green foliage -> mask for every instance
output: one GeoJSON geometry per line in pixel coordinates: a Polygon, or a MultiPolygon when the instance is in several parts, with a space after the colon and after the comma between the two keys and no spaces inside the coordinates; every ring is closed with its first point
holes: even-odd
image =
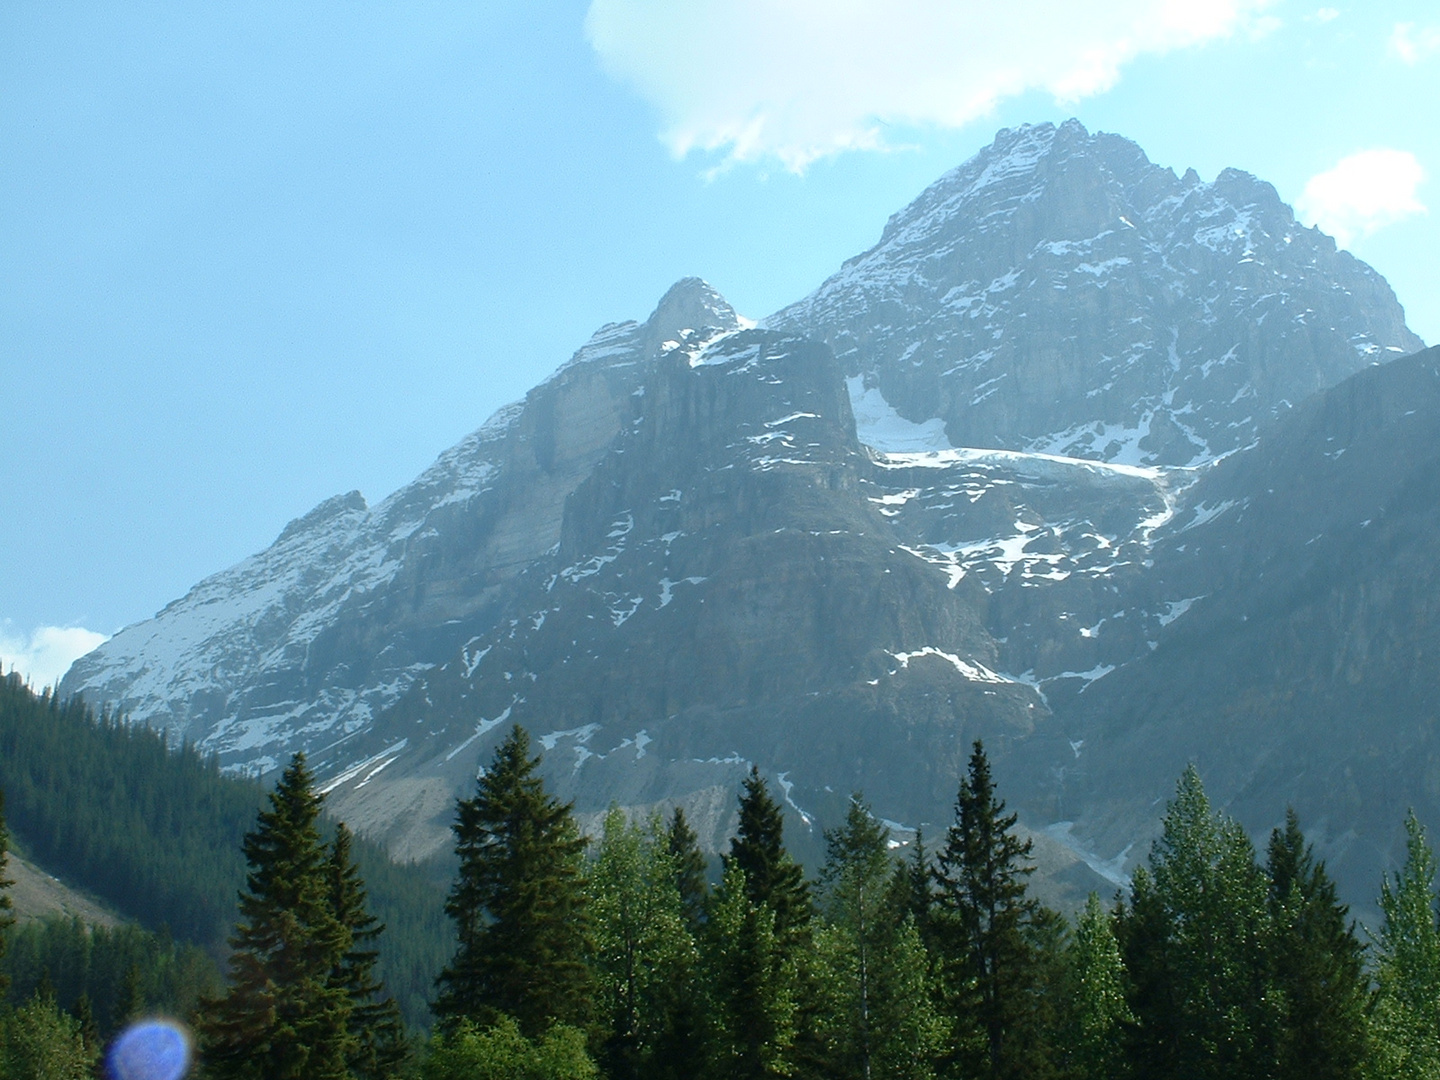
{"type": "Polygon", "coordinates": [[[1118,936],[1133,988],[1130,1004],[1136,1020],[1130,1047],[1132,1065],[1141,1076],[1231,1079],[1267,1076],[1272,1066],[1276,1003],[1267,992],[1267,882],[1256,864],[1253,847],[1236,822],[1212,813],[1197,772],[1190,766],[1183,775],[1165,816],[1163,833],[1150,852],[1148,873],[1143,867],[1134,876],[1130,905],[1118,920],[1118,936]]]}
{"type": "Polygon", "coordinates": [[[1364,968],[1363,949],[1321,861],[1317,862],[1299,827],[1294,810],[1289,811],[1284,830],[1273,830],[1267,854],[1270,978],[1280,1016],[1275,1048],[1278,1080],[1343,1080],[1358,1076],[1368,1056],[1366,1011],[1369,986],[1364,968]]]}
{"type": "Polygon", "coordinates": [[[467,1019],[460,1019],[449,1034],[434,1034],[420,1071],[421,1080],[597,1080],[601,1074],[586,1052],[586,1038],[579,1029],[563,1025],[553,1026],[533,1040],[525,1038],[514,1018],[498,1014],[492,1026],[479,1030],[467,1019]]]}
{"type": "Polygon", "coordinates": [[[945,1031],[931,1003],[928,957],[911,915],[897,903],[892,886],[895,870],[888,848],[889,830],[875,819],[859,795],[853,796],[844,827],[826,833],[827,859],[822,875],[822,911],[827,924],[815,932],[808,968],[811,1005],[805,1012],[819,1046],[819,1071],[825,1076],[863,1080],[875,1075],[904,1080],[923,1080],[930,1076],[945,1031]]]}
{"type": "Polygon", "coordinates": [[[458,801],[455,835],[460,867],[445,908],[456,924],[459,944],[453,960],[439,977],[441,992],[433,1011],[448,1027],[465,1018],[488,1026],[502,1014],[513,1017],[527,1037],[536,1038],[556,1022],[584,1027],[589,1023],[591,1007],[590,971],[584,960],[591,950],[582,869],[584,847],[569,808],[548,795],[535,771],[541,759],[530,757],[528,734],[517,724],[497,750],[490,768],[480,777],[474,798],[458,801]]]}
{"type": "Polygon", "coordinates": [[[380,1080],[395,1073],[408,1055],[404,1026],[396,1005],[374,973],[379,954],[373,947],[385,929],[367,910],[367,890],[351,857],[352,835],[343,823],[337,829],[325,867],[329,904],[334,917],[347,933],[350,945],[341,955],[332,975],[332,984],[342,988],[350,1002],[348,1066],[358,1080],[380,1080]]]}
{"type": "Polygon", "coordinates": [[[259,814],[256,829],[246,836],[244,848],[250,871],[240,901],[240,921],[232,937],[232,982],[226,996],[206,1006],[199,1027],[208,1073],[217,1078],[245,1080],[347,1080],[348,1058],[352,1053],[350,1023],[353,1006],[347,986],[336,976],[352,946],[351,930],[338,919],[332,901],[330,861],[319,831],[320,800],[302,754],[297,753],[269,798],[270,808],[259,814]]]}
{"type": "Polygon", "coordinates": [[[657,1075],[693,1042],[698,1019],[692,1007],[698,954],[679,887],[680,874],[669,846],[670,835],[663,833],[657,819],[646,832],[628,821],[623,812],[613,806],[606,816],[588,878],[589,911],[594,929],[593,965],[599,1018],[606,1029],[601,1060],[611,1080],[657,1075]]]}
{"type": "Polygon", "coordinates": [[[1110,917],[1103,908],[1097,895],[1092,892],[1078,919],[1066,958],[1066,992],[1064,1029],[1061,1040],[1064,1075],[1075,1080],[1112,1080],[1125,1075],[1122,1035],[1123,1027],[1134,1020],[1125,998],[1125,971],[1110,917]]]}
{"type": "Polygon", "coordinates": [[[797,1028],[797,973],[793,949],[786,947],[777,931],[777,913],[766,903],[752,902],[747,881],[738,863],[732,859],[727,865],[707,933],[705,969],[711,993],[708,1072],[715,1077],[748,1080],[788,1076],[792,1072],[797,1028]]]}
{"type": "Polygon", "coordinates": [[[1413,811],[1406,818],[1407,858],[1402,869],[1383,882],[1380,903],[1383,924],[1375,941],[1376,992],[1373,1021],[1374,1060],[1370,1071],[1377,1080],[1433,1080],[1440,1075],[1440,927],[1435,916],[1437,860],[1413,811]]]}
{"type": "Polygon", "coordinates": [[[94,1048],[87,1047],[81,1022],[59,1009],[53,997],[38,993],[13,1013],[0,1019],[0,1076],[10,1080],[91,1080],[96,1062],[94,1048]]]}
{"type": "MultiPolygon", "coordinates": [[[[235,894],[245,882],[244,834],[265,800],[260,784],[220,774],[214,760],[201,757],[190,745],[170,746],[162,736],[143,727],[132,727],[107,714],[98,718],[78,698],[63,702],[48,694],[36,695],[13,673],[0,679],[0,788],[9,798],[10,826],[30,857],[50,871],[94,893],[153,932],[162,930],[221,955],[233,919],[235,894]]],[[[371,907],[387,928],[377,969],[411,1023],[425,1022],[433,979],[454,947],[439,885],[414,867],[396,867],[381,848],[358,838],[352,846],[360,871],[369,886],[371,907]]]]}
{"type": "Polygon", "coordinates": [[[789,944],[803,936],[811,917],[809,890],[802,869],[786,852],[783,837],[783,816],[779,806],[771,797],[757,767],[753,766],[743,785],[738,832],[724,861],[727,870],[732,867],[739,871],[751,904],[767,906],[775,913],[775,931],[781,941],[789,944]]]}
{"type": "Polygon", "coordinates": [[[1045,1036],[1048,1019],[1041,996],[1049,959],[1040,945],[1054,937],[1048,933],[1053,919],[1026,891],[1032,842],[1014,836],[1015,814],[1004,815],[1005,803],[997,798],[983,746],[977,741],[957,797],[955,824],[949,828],[935,875],[938,904],[933,932],[941,957],[945,1011],[952,1023],[947,1062],[960,1075],[994,1078],[1045,1075],[1048,1051],[1045,1036]]]}
{"type": "Polygon", "coordinates": [[[21,924],[12,931],[10,952],[4,963],[13,982],[14,996],[21,1001],[33,994],[47,976],[61,1009],[76,1010],[81,999],[87,1000],[99,1033],[106,1038],[135,1014],[154,1011],[189,1019],[200,999],[218,993],[223,983],[215,962],[203,950],[132,925],[114,927],[86,926],[80,919],[55,916],[44,920],[21,924]]]}

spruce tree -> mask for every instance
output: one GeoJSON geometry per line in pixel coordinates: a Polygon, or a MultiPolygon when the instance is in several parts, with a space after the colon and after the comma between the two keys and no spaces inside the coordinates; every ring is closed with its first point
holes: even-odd
{"type": "Polygon", "coordinates": [[[1117,934],[1131,986],[1130,1007],[1135,1017],[1130,1046],[1132,1064],[1139,1076],[1224,1080],[1270,1076],[1274,1067],[1274,998],[1268,987],[1265,946],[1268,939],[1267,886],[1248,838],[1235,822],[1213,813],[1194,766],[1184,772],[1146,866],[1139,868],[1133,878],[1130,903],[1117,921],[1117,934]]]}
{"type": "Polygon", "coordinates": [[[591,948],[583,876],[584,841],[574,823],[570,808],[545,792],[525,729],[515,726],[500,746],[488,770],[479,778],[475,797],[457,803],[456,850],[461,864],[445,908],[457,926],[458,950],[439,978],[440,994],[433,1008],[446,1030],[465,1017],[485,1028],[505,1014],[514,1018],[527,1038],[538,1038],[555,1022],[587,1027],[591,1011],[590,973],[585,961],[591,948]]]}
{"type": "Polygon", "coordinates": [[[666,844],[674,874],[676,888],[680,896],[686,922],[692,934],[699,934],[704,924],[709,903],[709,887],[706,875],[706,860],[699,848],[697,836],[686,818],[683,808],[676,806],[666,832],[666,844]]]}
{"type": "Polygon", "coordinates": [[[269,809],[259,813],[256,829],[246,836],[243,847],[250,870],[240,900],[240,920],[231,939],[232,983],[225,997],[205,1005],[199,1027],[208,1074],[218,1080],[341,1080],[349,1077],[351,998],[333,976],[352,944],[349,931],[334,914],[328,869],[329,857],[318,830],[321,797],[316,793],[303,754],[297,753],[269,797],[269,809]]]}
{"type": "Polygon", "coordinates": [[[769,1080],[793,1075],[797,1022],[797,972],[793,949],[786,947],[777,931],[776,911],[768,904],[751,901],[749,886],[737,863],[728,863],[707,930],[705,971],[711,998],[707,1039],[707,1073],[716,1080],[769,1080]]]}
{"type": "Polygon", "coordinates": [[[5,873],[8,861],[8,849],[9,837],[4,814],[4,793],[0,790],[0,1001],[8,994],[9,978],[3,965],[8,936],[9,927],[13,924],[12,903],[9,893],[9,889],[13,882],[5,877],[5,873]]]}
{"type": "Polygon", "coordinates": [[[408,1053],[403,1023],[396,1005],[374,972],[380,954],[373,946],[385,929],[367,909],[367,890],[351,857],[352,833],[342,822],[331,845],[327,868],[331,908],[337,920],[348,931],[351,945],[341,956],[332,976],[333,983],[345,991],[350,1003],[350,1044],[348,1064],[357,1080],[377,1080],[397,1074],[408,1053]]]}
{"type": "Polygon", "coordinates": [[[1372,1028],[1374,1052],[1371,1074],[1378,1080],[1433,1079],[1440,1076],[1440,931],[1436,915],[1437,860],[1413,811],[1406,818],[1407,858],[1402,869],[1383,882],[1380,903],[1383,923],[1375,940],[1375,994],[1372,1028]]]}
{"type": "Polygon", "coordinates": [[[1277,1080],[1348,1080],[1358,1075],[1367,1058],[1367,1026],[1368,982],[1360,942],[1322,862],[1317,862],[1299,827],[1294,809],[1288,811],[1284,830],[1273,830],[1268,850],[1267,868],[1270,927],[1270,977],[1281,1012],[1276,1040],[1277,1080]]]}
{"type": "Polygon", "coordinates": [[[1049,1064],[1041,997],[1046,976],[1045,958],[1036,940],[1053,920],[1027,892],[1032,841],[1019,839],[1012,831],[1017,819],[996,796],[984,747],[977,739],[957,799],[955,824],[949,828],[935,873],[938,907],[934,932],[940,957],[948,1017],[953,1023],[947,1060],[960,1075],[989,1078],[1045,1076],[1049,1064]]]}
{"type": "Polygon", "coordinates": [[[743,784],[738,832],[724,861],[727,869],[733,867],[740,873],[748,898],[753,904],[767,906],[775,913],[775,933],[783,945],[793,944],[804,934],[811,917],[811,903],[802,868],[790,857],[784,846],[782,811],[771,795],[757,767],[753,766],[743,784]]]}

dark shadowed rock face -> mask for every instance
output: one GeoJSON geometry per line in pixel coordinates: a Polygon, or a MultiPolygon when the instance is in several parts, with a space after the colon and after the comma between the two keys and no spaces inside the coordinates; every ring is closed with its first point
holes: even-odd
{"type": "Polygon", "coordinates": [[[1001,132],[994,144],[931,187],[890,221],[876,247],[853,259],[811,296],[767,319],[767,325],[806,333],[831,343],[850,375],[861,375],[910,420],[941,419],[953,445],[1026,449],[1132,464],[1182,465],[1201,462],[1251,442],[1264,420],[1371,363],[1421,348],[1385,280],[1315,230],[1301,227],[1270,185],[1236,170],[1225,170],[1212,184],[1153,165],[1136,144],[1114,135],[1090,134],[1074,120],[1001,132]]]}

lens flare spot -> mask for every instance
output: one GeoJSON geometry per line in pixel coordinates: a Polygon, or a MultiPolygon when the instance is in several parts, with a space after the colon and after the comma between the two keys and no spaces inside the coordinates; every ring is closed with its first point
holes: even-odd
{"type": "Polygon", "coordinates": [[[145,1019],[132,1024],[114,1040],[107,1056],[108,1075],[115,1080],[181,1080],[191,1063],[191,1042],[188,1032],[176,1022],[165,1019],[145,1019]]]}

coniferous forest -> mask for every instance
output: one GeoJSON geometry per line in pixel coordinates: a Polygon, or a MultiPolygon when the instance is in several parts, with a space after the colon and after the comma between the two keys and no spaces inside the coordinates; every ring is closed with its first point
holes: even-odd
{"type": "Polygon", "coordinates": [[[842,825],[827,833],[824,866],[810,878],[786,850],[781,808],[753,769],[740,794],[740,824],[714,881],[683,812],[639,822],[612,808],[597,838],[582,837],[568,807],[546,792],[525,730],[514,727],[456,813],[457,870],[445,898],[432,892],[433,914],[450,922],[443,954],[426,970],[424,953],[395,950],[378,883],[406,874],[360,858],[361,842],[328,821],[303,755],[296,755],[271,792],[224,778],[192,751],[27,691],[11,678],[4,701],[4,788],[21,792],[0,821],[0,844],[19,836],[35,858],[66,857],[75,880],[100,881],[100,868],[142,859],[122,880],[155,880],[156,896],[127,910],[141,925],[107,929],[59,919],[15,926],[0,885],[0,1078],[90,1077],[105,1039],[129,1018],[159,1011],[183,1016],[197,1032],[200,1077],[336,1080],[519,1078],[843,1078],[856,1080],[1274,1078],[1390,1080],[1440,1075],[1440,867],[1419,821],[1409,818],[1406,864],[1380,886],[1381,924],[1371,936],[1357,929],[1292,813],[1259,852],[1238,824],[1212,809],[1194,769],[1181,775],[1159,838],[1127,889],[1111,899],[1093,895],[1073,919],[1040,905],[1029,892],[1030,846],[1018,838],[978,741],[957,794],[953,822],[932,849],[921,836],[899,846],[857,793],[842,825]],[[219,849],[172,889],[143,858],[173,828],[177,851],[195,850],[219,819],[196,822],[162,797],[123,807],[128,784],[145,784],[149,769],[171,795],[243,815],[232,851],[219,849]],[[52,777],[91,770],[117,821],[109,832],[96,808],[75,809],[98,830],[86,846],[42,796],[52,777]],[[204,912],[208,875],[231,859],[224,950],[203,933],[188,941],[161,924],[178,912],[204,912]],[[394,990],[412,975],[394,956],[424,971],[431,1023],[407,1015],[394,990]],[[45,765],[23,728],[40,722],[66,733],[67,762],[45,765]]]}

